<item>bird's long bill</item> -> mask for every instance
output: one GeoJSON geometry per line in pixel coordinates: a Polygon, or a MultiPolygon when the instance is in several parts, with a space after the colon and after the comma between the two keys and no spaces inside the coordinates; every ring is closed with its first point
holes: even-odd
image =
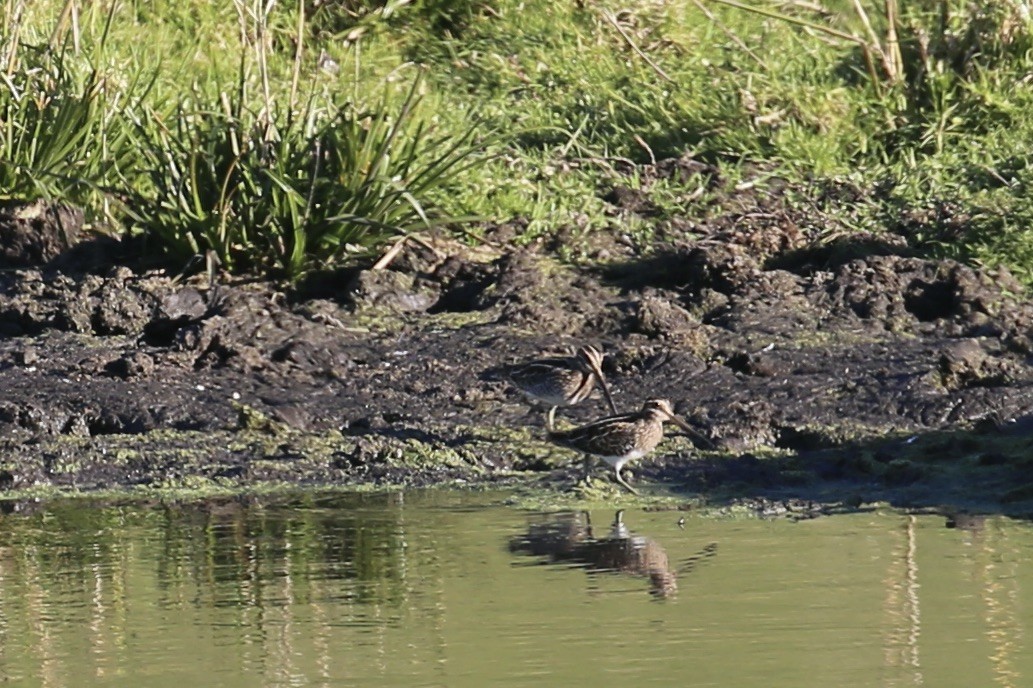
{"type": "Polygon", "coordinates": [[[673,414],[667,414],[669,420],[687,433],[691,437],[703,444],[706,447],[711,448],[715,445],[712,441],[705,437],[693,428],[684,420],[673,414]]]}
{"type": "Polygon", "coordinates": [[[609,406],[614,416],[619,414],[614,402],[608,385],[599,366],[592,365],[593,373],[600,384],[609,406]]]}

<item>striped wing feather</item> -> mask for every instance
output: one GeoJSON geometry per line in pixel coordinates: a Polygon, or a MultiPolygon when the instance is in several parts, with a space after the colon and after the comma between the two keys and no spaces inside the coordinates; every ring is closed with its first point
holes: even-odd
{"type": "Polygon", "coordinates": [[[637,447],[639,429],[635,423],[636,417],[633,413],[628,415],[610,418],[573,429],[554,432],[551,437],[557,443],[580,451],[603,456],[621,456],[630,452],[637,447]]]}
{"type": "Polygon", "coordinates": [[[593,376],[584,374],[570,358],[554,358],[533,361],[510,370],[510,378],[519,387],[532,394],[571,404],[579,403],[590,394],[593,386],[593,376]]]}
{"type": "Polygon", "coordinates": [[[563,370],[574,370],[575,366],[572,360],[568,358],[557,357],[559,358],[549,358],[539,359],[515,366],[510,370],[510,376],[516,381],[520,379],[535,379],[558,369],[563,370]]]}

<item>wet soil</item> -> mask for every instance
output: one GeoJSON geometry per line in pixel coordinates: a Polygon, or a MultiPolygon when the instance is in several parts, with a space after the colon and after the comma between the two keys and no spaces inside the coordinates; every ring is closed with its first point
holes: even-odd
{"type": "MultiPolygon", "coordinates": [[[[574,485],[580,459],[546,442],[541,419],[504,380],[506,364],[592,342],[608,353],[604,368],[621,409],[635,409],[647,398],[666,397],[715,448],[703,450],[676,434],[654,456],[633,466],[636,481],[654,488],[720,502],[754,498],[856,503],[885,499],[900,505],[960,504],[1015,513],[1033,513],[1033,305],[1008,273],[922,258],[903,234],[830,233],[822,211],[788,205],[779,186],[730,196],[706,221],[666,222],[648,247],[623,240],[617,231],[568,236],[591,261],[575,266],[556,260],[556,240],[516,246],[520,223],[487,228],[486,243],[472,247],[438,235],[407,242],[386,269],[363,266],[317,276],[290,292],[268,282],[222,282],[127,266],[116,241],[80,238],[74,211],[48,208],[0,213],[0,234],[8,247],[0,263],[0,498],[56,489],[248,487],[263,484],[319,485],[513,483],[565,488],[574,485]]],[[[606,414],[602,400],[559,412],[563,423],[585,422],[606,414]]],[[[615,216],[648,208],[641,195],[614,191],[615,216]]],[[[654,173],[709,174],[706,167],[669,163],[654,173]]],[[[617,495],[600,467],[597,481],[576,489],[617,495]]]]}

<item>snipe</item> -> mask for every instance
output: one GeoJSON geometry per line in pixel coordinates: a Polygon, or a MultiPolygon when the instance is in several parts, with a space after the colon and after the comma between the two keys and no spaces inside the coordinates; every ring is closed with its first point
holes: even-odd
{"type": "Polygon", "coordinates": [[[554,420],[556,409],[561,406],[572,406],[578,404],[590,395],[597,380],[601,387],[612,412],[618,413],[602,371],[603,354],[594,347],[587,345],[579,348],[574,356],[545,358],[514,366],[508,371],[510,381],[532,401],[550,406],[546,420],[547,429],[551,432],[554,428],[554,420]]]}
{"type": "Polygon", "coordinates": [[[626,463],[643,457],[653,451],[663,438],[663,422],[671,421],[695,437],[710,443],[699,435],[687,423],[676,416],[670,402],[664,399],[654,399],[645,402],[639,411],[610,417],[582,426],[567,430],[549,432],[549,438],[556,444],[582,452],[586,455],[586,475],[590,464],[590,456],[602,458],[606,463],[614,467],[617,482],[634,494],[639,493],[622,479],[621,470],[626,463]]]}

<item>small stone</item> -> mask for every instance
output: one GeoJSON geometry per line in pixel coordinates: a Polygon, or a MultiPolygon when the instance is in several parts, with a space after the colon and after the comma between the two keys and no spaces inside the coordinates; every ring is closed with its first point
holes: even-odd
{"type": "Polygon", "coordinates": [[[25,366],[31,366],[39,361],[39,356],[37,351],[32,347],[25,347],[25,348],[17,350],[12,353],[12,357],[16,365],[25,366]]]}
{"type": "Polygon", "coordinates": [[[393,312],[424,312],[437,302],[440,294],[428,284],[416,279],[412,275],[390,270],[364,270],[357,275],[349,287],[349,296],[356,308],[362,310],[371,309],[383,309],[393,312]]]}
{"type": "Polygon", "coordinates": [[[110,362],[106,365],[104,369],[107,374],[124,379],[136,376],[141,376],[150,374],[155,369],[155,363],[153,359],[150,355],[140,352],[136,352],[125,355],[120,358],[110,362]]]}
{"type": "Polygon", "coordinates": [[[166,320],[182,322],[201,318],[207,311],[208,307],[204,298],[199,291],[190,287],[186,287],[164,297],[160,304],[160,316],[166,320]]]}

